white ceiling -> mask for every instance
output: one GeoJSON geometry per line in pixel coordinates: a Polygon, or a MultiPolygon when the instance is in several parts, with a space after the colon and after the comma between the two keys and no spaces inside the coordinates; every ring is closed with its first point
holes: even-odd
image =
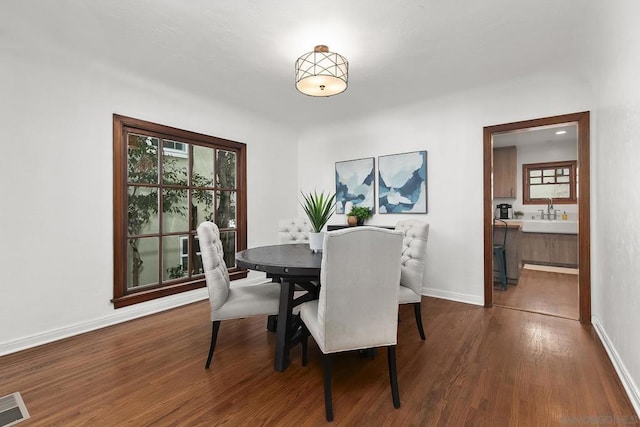
{"type": "Polygon", "coordinates": [[[410,103],[443,94],[491,84],[533,73],[576,72],[582,59],[586,9],[584,0],[423,0],[278,1],[240,0],[3,0],[0,4],[0,49],[29,50],[36,46],[68,51],[81,58],[209,98],[213,101],[250,110],[265,118],[298,128],[354,117],[391,106],[410,103]],[[329,98],[311,98],[298,93],[294,86],[294,63],[298,56],[313,49],[316,44],[324,44],[350,61],[349,86],[345,93],[329,98]]]}

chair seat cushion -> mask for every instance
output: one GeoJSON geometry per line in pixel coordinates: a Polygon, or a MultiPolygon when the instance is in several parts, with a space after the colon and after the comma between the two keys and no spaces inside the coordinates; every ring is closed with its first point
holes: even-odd
{"type": "Polygon", "coordinates": [[[211,321],[231,319],[241,317],[248,317],[256,315],[277,315],[279,307],[280,283],[266,282],[261,284],[245,286],[235,286],[231,285],[229,289],[229,295],[225,304],[219,310],[211,310],[211,321]]]}
{"type": "Polygon", "coordinates": [[[407,287],[400,285],[398,293],[398,300],[399,304],[404,304],[421,302],[421,295],[417,294],[411,289],[407,287]]]}
{"type": "Polygon", "coordinates": [[[311,300],[313,301],[306,302],[300,305],[300,315],[301,319],[304,323],[312,336],[318,345],[321,351],[325,352],[324,345],[324,337],[321,336],[318,319],[318,300],[311,300]]]}

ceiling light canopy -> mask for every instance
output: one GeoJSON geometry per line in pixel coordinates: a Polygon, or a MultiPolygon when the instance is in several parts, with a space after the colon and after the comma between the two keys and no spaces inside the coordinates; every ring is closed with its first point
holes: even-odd
{"type": "Polygon", "coordinates": [[[348,73],[348,60],[339,54],[330,52],[327,46],[323,45],[317,45],[312,52],[307,53],[298,58],[295,68],[296,72],[296,86],[297,90],[309,96],[322,97],[326,97],[338,94],[343,92],[347,89],[348,73]]]}

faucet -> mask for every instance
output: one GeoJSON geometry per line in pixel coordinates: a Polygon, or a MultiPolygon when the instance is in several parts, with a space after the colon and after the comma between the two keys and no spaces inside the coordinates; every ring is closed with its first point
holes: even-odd
{"type": "MultiPolygon", "coordinates": [[[[551,197],[547,198],[548,201],[547,206],[547,219],[551,220],[551,213],[554,207],[553,206],[553,201],[551,197]]],[[[555,218],[555,211],[554,213],[554,220],[555,218]]]]}

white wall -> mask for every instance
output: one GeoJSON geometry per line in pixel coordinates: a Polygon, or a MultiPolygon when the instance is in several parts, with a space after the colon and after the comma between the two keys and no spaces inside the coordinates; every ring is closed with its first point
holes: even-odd
{"type": "Polygon", "coordinates": [[[636,411],[640,414],[640,336],[638,329],[640,322],[640,223],[639,219],[640,203],[640,83],[637,76],[640,65],[640,34],[638,30],[639,2],[632,0],[617,0],[612,2],[598,2],[597,20],[594,24],[593,45],[594,54],[592,67],[597,106],[593,117],[595,122],[595,140],[594,149],[597,201],[592,217],[592,232],[595,236],[592,252],[592,307],[593,321],[635,406],[636,411]]]}
{"type": "MultiPolygon", "coordinates": [[[[299,150],[299,181],[302,188],[334,189],[334,162],[339,161],[426,149],[428,153],[427,177],[429,213],[425,215],[414,214],[409,216],[431,223],[424,294],[477,304],[483,304],[483,127],[498,124],[575,112],[592,109],[590,87],[575,75],[570,76],[543,74],[500,85],[429,100],[421,103],[393,109],[353,122],[309,129],[301,135],[299,150]]],[[[393,225],[400,219],[409,215],[375,214],[370,224],[393,225]]],[[[345,215],[335,215],[330,223],[345,223],[345,215]]]]}
{"type": "Polygon", "coordinates": [[[281,200],[296,194],[298,186],[288,169],[272,167],[276,164],[293,164],[297,158],[297,135],[291,131],[248,114],[130,76],[118,74],[97,64],[72,56],[41,39],[13,50],[6,49],[0,73],[0,128],[3,140],[0,161],[0,177],[2,191],[0,265],[2,273],[0,312],[0,355],[12,351],[204,297],[207,291],[203,290],[115,310],[110,302],[113,287],[112,140],[112,114],[116,113],[246,143],[248,147],[248,242],[250,246],[277,243],[277,218],[296,215],[295,202],[274,210],[273,200],[281,200]]]}

